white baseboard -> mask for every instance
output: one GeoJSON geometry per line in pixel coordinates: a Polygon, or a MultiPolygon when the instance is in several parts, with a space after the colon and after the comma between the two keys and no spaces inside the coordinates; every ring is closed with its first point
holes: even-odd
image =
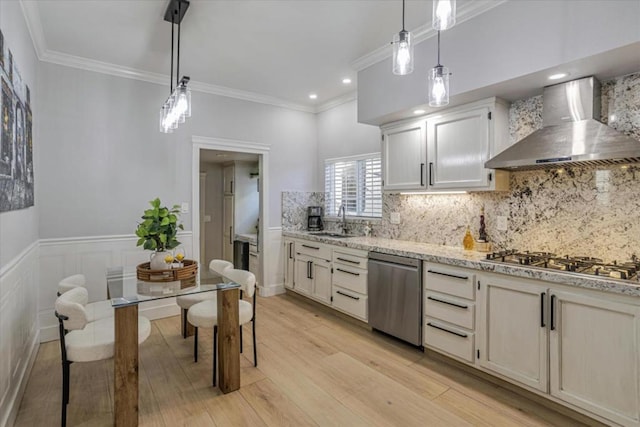
{"type": "Polygon", "coordinates": [[[258,292],[261,297],[266,297],[273,296],[285,293],[285,289],[284,284],[275,284],[277,285],[273,285],[266,287],[259,287],[259,291],[258,292]]]}
{"type": "Polygon", "coordinates": [[[8,406],[9,410],[4,415],[0,414],[0,426],[11,426],[15,423],[30,374],[35,362],[39,347],[39,332],[37,329],[30,345],[28,360],[24,365],[20,374],[20,385],[15,388],[15,392],[10,398],[8,406]]]}

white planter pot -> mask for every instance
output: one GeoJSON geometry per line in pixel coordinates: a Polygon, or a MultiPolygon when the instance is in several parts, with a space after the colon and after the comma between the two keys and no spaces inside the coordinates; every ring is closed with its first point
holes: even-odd
{"type": "Polygon", "coordinates": [[[164,270],[169,269],[170,263],[165,262],[165,257],[168,255],[173,255],[168,251],[158,251],[150,254],[150,270],[164,270]]]}

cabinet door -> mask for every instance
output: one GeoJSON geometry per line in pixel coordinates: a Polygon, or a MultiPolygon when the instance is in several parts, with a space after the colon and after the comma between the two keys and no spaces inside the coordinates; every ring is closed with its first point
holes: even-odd
{"type": "Polygon", "coordinates": [[[487,275],[480,278],[480,306],[481,314],[478,332],[481,345],[479,363],[484,368],[544,392],[548,391],[548,330],[545,317],[548,294],[546,287],[526,280],[505,276],[487,275]]]}
{"type": "Polygon", "coordinates": [[[313,285],[313,281],[311,277],[312,262],[311,258],[299,255],[296,255],[295,262],[295,272],[294,270],[295,278],[294,277],[295,285],[295,290],[301,293],[308,295],[312,295],[313,285]]]}
{"type": "Polygon", "coordinates": [[[261,282],[259,274],[259,254],[255,252],[251,251],[249,253],[249,271],[255,275],[256,279],[256,286],[258,286],[261,282]]]}
{"type": "Polygon", "coordinates": [[[294,289],[294,271],[295,267],[294,248],[294,242],[290,240],[284,240],[284,258],[285,262],[284,269],[284,286],[289,289],[294,289]]]}
{"type": "Polygon", "coordinates": [[[637,425],[640,421],[640,404],[639,381],[640,370],[639,307],[618,302],[605,301],[577,294],[552,291],[552,315],[550,338],[550,359],[551,367],[550,376],[551,394],[560,399],[597,414],[622,425],[637,425]]]}
{"type": "Polygon", "coordinates": [[[329,261],[316,259],[313,263],[311,271],[311,274],[313,282],[313,296],[318,299],[328,304],[331,304],[331,295],[332,291],[331,286],[331,264],[329,261]]]}
{"type": "Polygon", "coordinates": [[[234,194],[235,188],[234,189],[235,183],[234,184],[235,167],[232,165],[223,168],[223,174],[224,194],[229,195],[234,194]]]}
{"type": "Polygon", "coordinates": [[[426,189],[426,138],[424,122],[390,129],[383,132],[382,157],[384,190],[401,190],[426,189]]]}
{"type": "Polygon", "coordinates": [[[430,188],[437,189],[488,187],[490,171],[484,168],[484,163],[488,160],[489,152],[490,131],[489,108],[484,107],[464,112],[449,114],[427,120],[428,160],[428,178],[430,188]]]}
{"type": "Polygon", "coordinates": [[[234,225],[234,195],[225,195],[223,199],[223,243],[222,241],[223,249],[223,259],[234,263],[233,254],[233,241],[235,236],[234,225]]]}

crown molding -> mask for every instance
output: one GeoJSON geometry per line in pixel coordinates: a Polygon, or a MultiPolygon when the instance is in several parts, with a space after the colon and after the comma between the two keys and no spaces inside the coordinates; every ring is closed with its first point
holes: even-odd
{"type": "Polygon", "coordinates": [[[46,43],[41,20],[37,4],[37,2],[33,1],[20,0],[20,5],[25,21],[27,28],[32,40],[36,54],[39,60],[42,60],[43,55],[46,50],[46,43]]]}
{"type": "Polygon", "coordinates": [[[321,104],[316,107],[315,112],[318,113],[326,111],[351,101],[357,99],[357,91],[353,91],[348,93],[337,97],[327,101],[321,104]]]}
{"type": "MultiPolygon", "coordinates": [[[[492,9],[506,2],[508,0],[477,0],[475,1],[466,3],[459,7],[456,18],[456,26],[492,9]]],[[[387,44],[357,59],[350,64],[353,69],[358,72],[390,57],[391,57],[391,50],[387,44]]],[[[437,35],[437,31],[431,27],[430,22],[415,29],[412,33],[415,45],[437,35]]]]}

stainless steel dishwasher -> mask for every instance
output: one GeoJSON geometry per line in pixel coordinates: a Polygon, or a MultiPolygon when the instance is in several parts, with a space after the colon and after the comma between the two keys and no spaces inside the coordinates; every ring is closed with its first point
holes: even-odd
{"type": "Polygon", "coordinates": [[[422,346],[422,265],[420,260],[370,251],[368,263],[368,323],[373,328],[391,335],[417,346],[422,346]]]}

